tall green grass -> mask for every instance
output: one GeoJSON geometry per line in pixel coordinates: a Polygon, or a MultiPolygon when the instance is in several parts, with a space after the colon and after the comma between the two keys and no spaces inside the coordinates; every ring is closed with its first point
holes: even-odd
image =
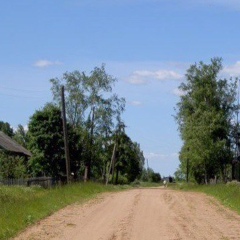
{"type": "Polygon", "coordinates": [[[206,193],[206,194],[214,197],[219,200],[222,204],[231,209],[235,211],[239,214],[240,214],[240,183],[234,182],[226,184],[209,185],[205,185],[187,184],[183,183],[170,186],[175,189],[181,189],[187,191],[194,191],[206,193]]]}
{"type": "Polygon", "coordinates": [[[78,202],[82,202],[94,197],[98,194],[104,192],[111,191],[115,191],[120,189],[120,187],[109,186],[105,186],[100,184],[92,183],[80,183],[76,184],[72,184],[61,187],[51,189],[47,189],[28,187],[10,187],[0,186],[0,239],[8,239],[14,236],[29,225],[41,219],[66,206],[73,203],[78,202]]]}

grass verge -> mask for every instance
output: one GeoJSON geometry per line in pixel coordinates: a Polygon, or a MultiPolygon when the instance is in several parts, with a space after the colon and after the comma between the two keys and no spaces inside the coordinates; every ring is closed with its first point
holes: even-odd
{"type": "Polygon", "coordinates": [[[14,236],[29,225],[34,223],[60,209],[68,205],[76,202],[80,203],[95,197],[97,194],[105,192],[116,191],[121,189],[124,187],[116,186],[106,186],[94,183],[76,183],[78,184],[73,184],[51,189],[44,189],[35,187],[12,187],[0,186],[0,239],[8,239],[14,236]]]}
{"type": "Polygon", "coordinates": [[[198,185],[194,184],[178,183],[170,186],[174,189],[179,189],[187,191],[194,191],[206,193],[206,194],[214,197],[220,201],[223,205],[235,211],[239,214],[240,214],[240,183],[234,182],[226,184],[208,185],[198,185]]]}

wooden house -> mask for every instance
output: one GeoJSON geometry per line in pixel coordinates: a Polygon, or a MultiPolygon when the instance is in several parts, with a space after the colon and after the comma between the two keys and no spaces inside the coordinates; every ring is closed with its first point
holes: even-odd
{"type": "Polygon", "coordinates": [[[11,138],[2,132],[0,130],[0,152],[1,150],[10,154],[15,155],[27,157],[30,157],[32,153],[25,148],[19,144],[11,138]]]}

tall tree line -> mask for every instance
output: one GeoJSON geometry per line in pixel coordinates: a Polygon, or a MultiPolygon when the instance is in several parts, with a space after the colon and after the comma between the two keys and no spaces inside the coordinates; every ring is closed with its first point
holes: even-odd
{"type": "Polygon", "coordinates": [[[183,141],[183,145],[180,152],[180,168],[177,172],[185,174],[185,176],[193,179],[199,183],[204,182],[208,182],[210,178],[219,177],[225,180],[229,174],[228,170],[232,163],[234,153],[236,122],[235,114],[237,109],[236,99],[237,93],[237,79],[225,79],[219,78],[219,74],[222,69],[222,60],[219,58],[214,58],[209,65],[202,62],[190,66],[185,76],[186,80],[179,86],[179,90],[183,93],[176,107],[176,118],[179,128],[180,135],[183,141]]]}
{"type": "Polygon", "coordinates": [[[91,178],[105,180],[110,175],[114,174],[111,163],[111,157],[113,153],[114,145],[118,142],[118,147],[115,152],[115,175],[111,177],[112,181],[118,182],[119,176],[124,177],[128,183],[140,176],[144,163],[144,157],[139,145],[137,143],[133,143],[120,126],[124,126],[122,118],[122,114],[125,109],[125,99],[119,97],[112,92],[113,87],[117,80],[106,72],[104,64],[100,67],[96,67],[88,74],[79,71],[67,72],[60,78],[55,78],[51,79],[53,98],[53,102],[46,105],[43,109],[36,111],[30,119],[28,135],[28,145],[34,156],[30,160],[30,171],[36,175],[44,175],[56,177],[63,176],[65,173],[64,148],[62,127],[61,104],[61,89],[63,85],[65,89],[66,115],[67,115],[67,125],[69,136],[69,142],[71,165],[71,171],[73,176],[87,179],[91,178]]]}
{"type": "Polygon", "coordinates": [[[43,108],[36,110],[30,118],[27,130],[20,125],[17,130],[13,130],[9,123],[0,122],[0,129],[19,143],[31,151],[32,155],[28,161],[21,161],[14,157],[12,158],[5,154],[0,157],[0,177],[8,178],[24,177],[51,176],[56,179],[63,179],[66,175],[66,167],[64,151],[64,140],[63,135],[61,90],[64,85],[65,95],[68,139],[70,158],[70,169],[72,178],[80,178],[101,180],[105,182],[109,180],[115,183],[128,183],[133,181],[140,176],[144,168],[144,156],[139,144],[132,141],[125,131],[125,125],[122,118],[122,114],[125,109],[125,99],[120,97],[112,91],[117,79],[107,73],[104,65],[99,67],[96,67],[88,74],[79,71],[67,72],[63,74],[61,78],[56,78],[50,79],[53,97],[53,101],[45,104],[43,108]]]}

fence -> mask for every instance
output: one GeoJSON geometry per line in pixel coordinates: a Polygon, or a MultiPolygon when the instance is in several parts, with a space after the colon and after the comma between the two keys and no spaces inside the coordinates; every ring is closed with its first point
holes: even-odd
{"type": "Polygon", "coordinates": [[[40,186],[45,188],[49,188],[58,184],[53,178],[49,177],[39,177],[37,178],[19,179],[0,179],[0,185],[15,186],[13,185],[22,186],[40,186]]]}

